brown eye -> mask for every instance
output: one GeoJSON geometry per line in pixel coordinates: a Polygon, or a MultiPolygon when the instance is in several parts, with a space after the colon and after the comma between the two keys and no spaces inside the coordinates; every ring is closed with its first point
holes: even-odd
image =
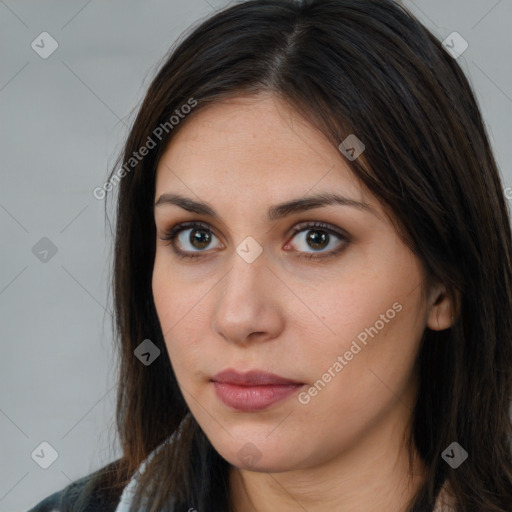
{"type": "Polygon", "coordinates": [[[314,258],[325,257],[336,254],[349,242],[348,237],[332,228],[328,225],[323,223],[315,223],[311,224],[299,226],[294,232],[293,240],[298,240],[292,244],[291,242],[287,243],[286,247],[294,246],[297,247],[296,251],[302,253],[307,257],[314,258]],[[326,251],[324,249],[331,249],[326,251]]]}
{"type": "Polygon", "coordinates": [[[212,242],[212,237],[217,238],[207,226],[199,223],[187,223],[176,225],[167,233],[161,239],[161,240],[170,242],[175,250],[180,256],[193,258],[199,256],[201,252],[210,247],[212,242]],[[188,257],[187,253],[191,254],[188,257]]]}
{"type": "Polygon", "coordinates": [[[188,242],[194,247],[198,249],[202,249],[206,248],[211,241],[211,234],[208,230],[200,229],[191,229],[188,242]]]}
{"type": "Polygon", "coordinates": [[[307,232],[306,239],[306,243],[315,250],[319,250],[325,248],[326,242],[328,243],[330,239],[330,235],[324,232],[316,230],[312,230],[307,232]]]}

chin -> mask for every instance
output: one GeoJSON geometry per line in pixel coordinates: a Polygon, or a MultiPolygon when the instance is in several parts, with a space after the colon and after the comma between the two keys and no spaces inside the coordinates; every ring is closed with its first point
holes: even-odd
{"type": "Polygon", "coordinates": [[[222,441],[210,440],[218,453],[233,466],[243,470],[259,472],[281,472],[288,471],[299,468],[305,457],[304,446],[287,446],[285,441],[276,436],[272,441],[271,436],[265,440],[266,433],[258,438],[262,441],[255,441],[256,436],[239,436],[232,438],[223,439],[222,441]]]}

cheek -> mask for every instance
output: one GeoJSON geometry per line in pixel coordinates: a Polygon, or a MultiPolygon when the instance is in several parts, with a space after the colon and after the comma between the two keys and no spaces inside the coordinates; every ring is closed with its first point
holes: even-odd
{"type": "Polygon", "coordinates": [[[202,286],[186,286],[186,283],[182,282],[163,264],[156,258],[152,282],[153,296],[156,310],[172,366],[179,381],[190,380],[193,374],[190,369],[200,368],[202,340],[208,339],[204,331],[205,323],[205,291],[202,286]]]}
{"type": "Polygon", "coordinates": [[[175,333],[180,327],[180,323],[186,321],[187,301],[188,294],[184,293],[184,290],[178,286],[175,279],[170,278],[170,274],[157,256],[153,272],[152,287],[154,302],[165,342],[172,362],[174,359],[176,345],[168,341],[176,338],[175,333]]]}
{"type": "Polygon", "coordinates": [[[179,291],[172,279],[168,279],[168,274],[162,269],[162,265],[158,263],[157,257],[153,273],[152,287],[154,303],[164,336],[164,338],[176,320],[177,312],[183,305],[183,301],[179,299],[179,291]]]}
{"type": "MultiPolygon", "coordinates": [[[[364,322],[352,326],[351,335],[341,336],[330,346],[322,350],[313,348],[307,353],[301,354],[301,359],[310,365],[309,385],[299,397],[298,409],[301,413],[294,416],[300,426],[297,431],[311,431],[311,425],[324,425],[321,429],[314,428],[310,438],[312,443],[319,442],[326,455],[342,446],[348,445],[374,427],[394,409],[399,416],[409,414],[413,409],[414,385],[414,364],[422,328],[414,322],[414,309],[404,307],[382,329],[368,333],[364,322]],[[362,332],[367,336],[365,346],[356,336],[362,332]],[[325,432],[330,432],[326,440],[325,432]]],[[[372,307],[369,316],[375,325],[372,307]]]]}
{"type": "Polygon", "coordinates": [[[171,266],[169,255],[164,254],[171,249],[163,248],[158,248],[156,255],[152,279],[152,287],[154,302],[164,335],[172,330],[174,331],[180,323],[186,321],[189,313],[193,307],[200,299],[202,291],[202,287],[198,285],[190,285],[180,277],[177,270],[171,266]]]}
{"type": "Polygon", "coordinates": [[[324,334],[310,337],[299,349],[298,359],[309,362],[310,370],[309,374],[312,385],[310,399],[318,404],[332,400],[342,408],[347,407],[356,413],[364,404],[383,399],[395,390],[403,389],[412,376],[414,363],[425,326],[425,307],[421,298],[421,268],[394,266],[383,272],[368,274],[359,273],[357,277],[335,284],[331,283],[330,293],[317,296],[313,301],[321,319],[328,328],[323,330],[324,334]]]}

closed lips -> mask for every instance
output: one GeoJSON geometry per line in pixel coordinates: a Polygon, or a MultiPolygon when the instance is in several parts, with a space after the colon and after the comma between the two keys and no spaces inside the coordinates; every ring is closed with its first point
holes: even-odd
{"type": "Polygon", "coordinates": [[[240,386],[266,386],[301,385],[302,383],[260,370],[253,370],[242,373],[232,369],[227,369],[215,375],[212,379],[212,381],[222,383],[227,383],[240,386]]]}
{"type": "Polygon", "coordinates": [[[232,410],[243,412],[254,412],[261,411],[275,404],[284,400],[296,392],[297,389],[303,386],[303,383],[258,370],[254,370],[244,373],[240,373],[232,369],[227,369],[212,378],[212,382],[215,389],[216,395],[223,404],[232,410]]]}

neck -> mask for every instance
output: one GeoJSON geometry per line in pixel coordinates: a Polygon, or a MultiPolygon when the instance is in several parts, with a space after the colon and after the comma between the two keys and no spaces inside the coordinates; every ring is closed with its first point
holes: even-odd
{"type": "Polygon", "coordinates": [[[383,431],[380,427],[349,449],[324,462],[320,465],[294,469],[290,471],[275,473],[261,473],[230,467],[230,491],[233,510],[237,512],[272,512],[276,510],[283,512],[325,512],[326,509],[338,512],[352,512],[362,510],[366,512],[405,512],[412,498],[424,481],[426,474],[425,468],[417,454],[413,452],[413,467],[409,466],[409,452],[404,442],[404,437],[396,426],[391,424],[383,431]]]}

